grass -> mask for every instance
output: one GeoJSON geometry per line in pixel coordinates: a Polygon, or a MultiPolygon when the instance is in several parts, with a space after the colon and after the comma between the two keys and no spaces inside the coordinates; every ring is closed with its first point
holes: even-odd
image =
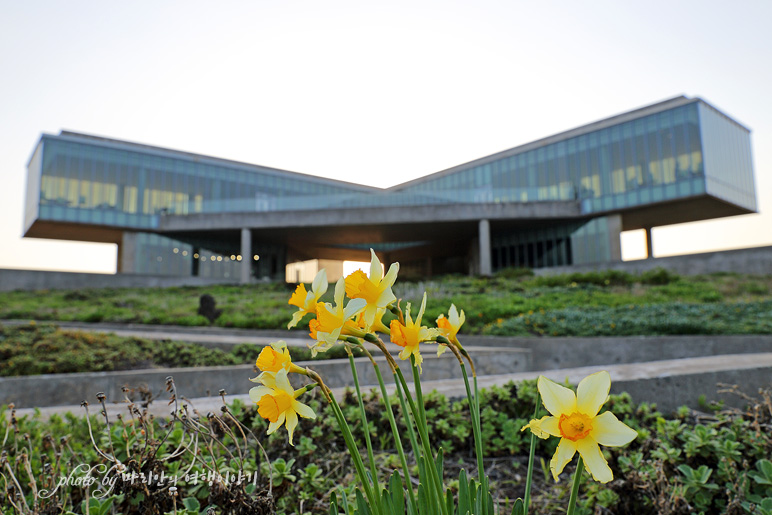
{"type": "MultiPolygon", "coordinates": [[[[15,326],[0,326],[0,376],[21,376],[54,373],[68,373],[125,370],[164,367],[191,367],[253,364],[263,347],[259,345],[247,344],[236,345],[230,352],[205,347],[197,344],[169,341],[155,341],[134,337],[123,337],[110,334],[60,329],[53,324],[31,324],[15,326]]],[[[343,347],[336,347],[313,358],[309,349],[298,347],[289,347],[293,361],[305,361],[313,359],[331,359],[348,357],[343,347]]]]}
{"type": "MultiPolygon", "coordinates": [[[[580,273],[535,278],[529,270],[506,270],[490,278],[451,276],[420,282],[398,282],[395,291],[398,297],[417,304],[425,290],[429,293],[425,320],[432,321],[453,303],[467,314],[463,333],[532,336],[684,334],[770,334],[770,320],[772,296],[772,277],[725,273],[685,277],[658,269],[638,275],[615,271],[580,273]]],[[[209,326],[209,321],[196,314],[200,295],[211,294],[223,312],[213,325],[227,328],[284,329],[294,309],[287,302],[293,286],[282,284],[260,284],[245,286],[216,286],[157,289],[120,289],[0,292],[0,319],[49,320],[199,326],[209,326]]],[[[322,300],[332,302],[332,286],[322,300]]]]}

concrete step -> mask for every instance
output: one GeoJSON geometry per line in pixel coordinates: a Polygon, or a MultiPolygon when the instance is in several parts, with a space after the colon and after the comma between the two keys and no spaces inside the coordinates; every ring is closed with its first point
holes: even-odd
{"type": "MultiPolygon", "coordinates": [[[[661,411],[668,413],[683,405],[700,409],[700,399],[703,395],[708,400],[724,400],[727,405],[740,407],[746,402],[734,395],[721,392],[720,384],[735,384],[740,386],[744,393],[754,396],[760,388],[772,388],[772,353],[725,355],[683,359],[653,361],[641,363],[569,368],[563,369],[486,375],[478,377],[478,386],[483,388],[531,379],[543,375],[555,381],[576,384],[584,377],[600,370],[608,370],[612,380],[612,393],[629,392],[635,402],[655,402],[661,411]]],[[[465,388],[462,379],[430,379],[426,376],[421,378],[423,392],[435,390],[451,398],[466,397],[465,388]]],[[[202,413],[219,410],[223,400],[213,391],[211,396],[187,399],[192,407],[202,413]]],[[[51,414],[65,412],[84,413],[83,408],[76,404],[72,405],[39,408],[42,416],[47,419],[51,414]]],[[[167,416],[172,408],[165,403],[166,396],[151,404],[149,411],[157,416],[167,416]]],[[[108,414],[125,413],[126,403],[110,403],[108,407],[108,414]]],[[[247,394],[226,395],[227,402],[238,399],[246,403],[251,402],[247,394]]],[[[19,416],[32,414],[36,409],[26,408],[18,410],[19,416]]],[[[342,396],[346,388],[338,387],[333,389],[337,396],[342,396]]],[[[90,391],[87,396],[93,406],[95,391],[90,391]]],[[[362,383],[366,391],[376,386],[362,383]]],[[[345,364],[340,363],[341,370],[349,368],[345,364]]],[[[389,391],[394,392],[394,386],[386,386],[389,391]]],[[[184,390],[178,389],[180,395],[185,395],[184,390]]],[[[428,361],[423,370],[428,370],[428,361]]]]}
{"type": "MultiPolygon", "coordinates": [[[[79,404],[83,400],[94,401],[96,392],[104,392],[110,402],[124,400],[122,389],[125,385],[147,391],[158,397],[165,391],[166,377],[173,376],[179,393],[188,397],[203,397],[217,394],[221,388],[232,394],[246,394],[254,384],[248,381],[259,373],[251,363],[237,366],[217,367],[171,368],[44,375],[0,378],[0,404],[14,403],[18,407],[37,407],[79,404]]],[[[527,371],[530,367],[530,352],[523,349],[486,347],[477,349],[471,348],[479,374],[503,374],[527,371]]],[[[353,385],[349,361],[345,359],[299,362],[298,366],[309,367],[321,375],[329,387],[333,388],[353,385]]],[[[450,351],[438,358],[427,349],[424,353],[423,379],[429,381],[448,379],[458,379],[462,377],[457,361],[450,351]]],[[[369,358],[355,358],[360,384],[377,384],[377,379],[369,358]]],[[[378,357],[377,361],[387,382],[391,375],[384,357],[378,357]]],[[[409,376],[409,367],[402,366],[403,372],[409,376]]]]}

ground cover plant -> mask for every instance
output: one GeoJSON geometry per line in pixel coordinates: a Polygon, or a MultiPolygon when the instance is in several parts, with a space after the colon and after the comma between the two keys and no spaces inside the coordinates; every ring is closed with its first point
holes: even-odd
{"type": "MultiPolygon", "coordinates": [[[[61,329],[54,325],[32,323],[19,325],[0,325],[0,376],[17,376],[43,374],[126,370],[165,367],[190,367],[240,365],[253,363],[264,346],[249,344],[239,344],[229,351],[184,342],[151,340],[142,338],[118,336],[114,334],[61,329]]],[[[289,351],[296,361],[343,358],[348,355],[342,349],[335,349],[332,353],[314,357],[308,348],[294,347],[289,351]]]]}
{"type": "MultiPolygon", "coordinates": [[[[770,334],[769,315],[772,310],[772,277],[725,273],[687,277],[660,270],[635,275],[617,271],[606,271],[537,277],[527,270],[506,270],[490,278],[452,276],[398,285],[395,290],[398,297],[418,303],[424,290],[429,294],[426,310],[427,317],[436,317],[450,304],[463,305],[468,315],[465,330],[471,334],[543,336],[654,334],[770,334]]],[[[0,319],[54,320],[207,326],[211,322],[196,313],[200,295],[212,294],[223,313],[213,324],[220,327],[263,329],[284,329],[294,309],[286,303],[289,286],[281,284],[257,284],[246,286],[216,286],[155,289],[112,289],[32,292],[0,292],[0,319]]],[[[321,301],[332,301],[329,291],[321,301]]]]}
{"type": "MultiPolygon", "coordinates": [[[[216,513],[239,513],[237,506],[249,506],[247,513],[328,513],[330,497],[341,485],[350,502],[355,503],[351,465],[344,440],[320,394],[307,402],[319,414],[315,420],[300,419],[294,448],[290,446],[285,432],[264,436],[268,423],[258,414],[255,406],[234,402],[224,411],[206,414],[185,410],[173,421],[146,416],[143,405],[128,405],[123,419],[105,421],[95,396],[88,413],[56,415],[47,420],[35,415],[16,417],[8,406],[0,409],[0,513],[94,513],[174,513],[205,513],[208,506],[216,513]],[[126,477],[93,469],[93,479],[114,478],[113,490],[101,497],[95,493],[99,484],[85,485],[86,470],[100,464],[114,465],[96,449],[110,457],[117,456],[130,467],[126,477]],[[245,475],[241,486],[232,481],[240,471],[245,475]],[[54,495],[43,498],[53,487],[60,485],[54,495]],[[151,471],[151,482],[138,477],[151,471]],[[193,453],[196,434],[200,453],[193,453]],[[78,464],[86,465],[71,475],[78,464]]],[[[685,514],[690,513],[767,514],[772,502],[772,390],[744,395],[749,407],[743,410],[726,409],[714,404],[699,412],[684,408],[670,415],[659,413],[653,404],[636,404],[627,394],[611,395],[607,405],[621,420],[638,431],[639,437],[627,447],[604,449],[615,479],[604,485],[587,480],[581,486],[577,513],[685,514]]],[[[497,502],[505,509],[523,494],[529,439],[520,429],[532,416],[537,394],[535,380],[481,390],[482,428],[488,455],[484,462],[497,502]]],[[[467,399],[448,399],[437,393],[426,394],[427,421],[444,452],[445,480],[455,489],[460,469],[474,470],[473,447],[467,399]]],[[[546,466],[558,443],[553,440],[537,440],[537,469],[533,477],[532,512],[553,514],[564,509],[571,485],[567,479],[555,484],[546,466]]],[[[399,468],[388,426],[389,422],[376,392],[363,393],[377,469],[385,474],[399,468]]],[[[339,401],[364,454],[364,434],[356,393],[350,392],[339,401]]],[[[409,465],[414,472],[419,467],[410,453],[409,465]]],[[[394,395],[389,401],[396,411],[400,402],[394,395]]]]}

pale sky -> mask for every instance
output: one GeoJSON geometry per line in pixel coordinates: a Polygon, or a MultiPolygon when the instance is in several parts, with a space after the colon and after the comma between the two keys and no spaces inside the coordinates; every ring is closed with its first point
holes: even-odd
{"type": "MultiPolygon", "coordinates": [[[[0,1],[0,268],[115,272],[116,246],[21,238],[27,161],[40,135],[66,129],[377,186],[389,186],[680,94],[704,99],[751,129],[759,214],[653,229],[654,255],[661,256],[772,244],[772,47],[772,1],[527,2],[505,1],[288,1],[202,2],[0,1]]],[[[623,233],[623,258],[630,259],[643,255],[642,234],[623,233]]]]}

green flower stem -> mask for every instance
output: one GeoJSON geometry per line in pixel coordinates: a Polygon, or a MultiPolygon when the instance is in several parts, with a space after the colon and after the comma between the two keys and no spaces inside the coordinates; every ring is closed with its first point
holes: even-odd
{"type": "MultiPolygon", "coordinates": [[[[388,394],[378,365],[373,361],[373,366],[380,386],[382,399],[386,408],[386,413],[392,430],[395,443],[402,466],[405,479],[405,486],[408,491],[411,505],[414,513],[418,513],[417,504],[406,459],[403,448],[401,438],[390,403],[388,394]]],[[[409,418],[406,418],[406,423],[412,434],[412,424],[409,418]]]]}
{"type": "Polygon", "coordinates": [[[570,496],[568,509],[567,510],[567,515],[573,515],[575,511],[578,494],[579,487],[581,482],[581,478],[584,467],[582,458],[579,456],[577,465],[574,477],[574,480],[570,496]]]}
{"type": "Polygon", "coordinates": [[[483,447],[479,412],[477,406],[477,396],[472,397],[472,394],[465,366],[462,362],[460,366],[463,376],[469,405],[474,439],[478,470],[478,480],[482,483],[485,476],[483,461],[483,447]]]}
{"type": "MultiPolygon", "coordinates": [[[[424,457],[428,462],[425,467],[428,471],[430,479],[430,485],[426,486],[435,493],[435,501],[439,506],[439,510],[443,515],[447,515],[447,507],[444,501],[444,496],[442,492],[442,482],[438,475],[433,454],[431,450],[426,425],[423,423],[415,403],[409,394],[409,390],[403,374],[398,368],[397,370],[398,377],[406,394],[407,399],[414,417],[421,441],[424,457]]],[[[416,390],[417,395],[421,388],[417,385],[416,390]]],[[[421,403],[423,397],[419,397],[421,403]]]]}
{"type": "Polygon", "coordinates": [[[421,447],[418,445],[413,424],[414,426],[413,418],[411,414],[412,413],[407,407],[401,383],[396,371],[394,371],[393,376],[395,381],[396,389],[401,407],[402,412],[405,419],[409,437],[414,454],[417,458],[421,453],[421,447]]]}
{"type": "Polygon", "coordinates": [[[350,364],[357,395],[364,435],[367,450],[372,482],[378,491],[380,491],[380,486],[370,437],[369,432],[369,426],[364,405],[357,371],[353,355],[347,346],[350,364]]]}
{"type": "Polygon", "coordinates": [[[374,494],[357,446],[344,415],[334,396],[330,393],[326,396],[332,407],[340,428],[343,435],[361,482],[369,503],[374,513],[380,513],[380,504],[374,494]]]}
{"type": "MultiPolygon", "coordinates": [[[[527,515],[529,510],[532,480],[536,441],[536,437],[531,430],[531,436],[529,457],[526,482],[524,500],[525,515],[527,515]]],[[[533,419],[537,419],[540,402],[540,396],[537,392],[537,398],[534,412],[533,419]]]]}

